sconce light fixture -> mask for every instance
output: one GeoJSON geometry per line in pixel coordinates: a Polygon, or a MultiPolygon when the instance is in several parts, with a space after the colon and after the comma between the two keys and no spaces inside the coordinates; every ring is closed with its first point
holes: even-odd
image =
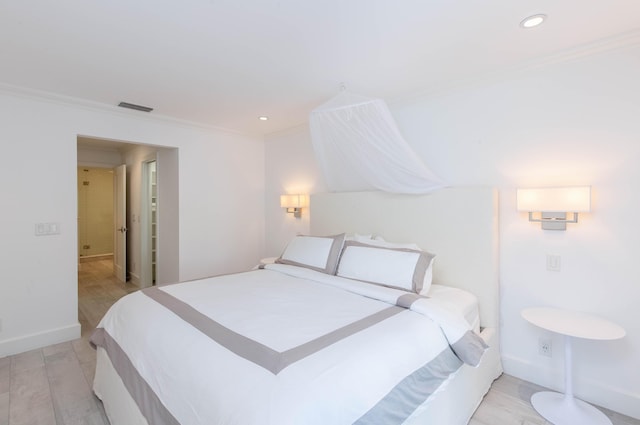
{"type": "Polygon", "coordinates": [[[308,206],[308,195],[302,194],[294,194],[290,195],[280,195],[280,204],[282,208],[286,208],[287,213],[291,213],[297,218],[301,218],[301,209],[308,206]]]}
{"type": "Polygon", "coordinates": [[[530,222],[541,222],[541,228],[547,230],[566,230],[566,223],[578,223],[578,213],[583,212],[590,212],[591,202],[591,190],[590,186],[575,187],[541,188],[533,189],[517,189],[517,210],[528,212],[530,222]],[[568,212],[573,214],[572,219],[567,219],[568,212]],[[536,217],[534,217],[534,213],[539,213],[536,217]]]}

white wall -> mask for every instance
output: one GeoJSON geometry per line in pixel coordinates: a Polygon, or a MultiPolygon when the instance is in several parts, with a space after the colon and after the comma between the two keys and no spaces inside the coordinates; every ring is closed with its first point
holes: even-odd
{"type": "Polygon", "coordinates": [[[78,166],[100,167],[107,168],[112,168],[122,164],[123,162],[122,155],[119,151],[112,149],[105,149],[92,147],[78,146],[77,155],[78,166]]]}
{"type": "Polygon", "coordinates": [[[265,139],[265,169],[266,173],[265,210],[266,225],[265,234],[265,251],[267,257],[280,255],[291,237],[299,233],[305,234],[309,232],[309,223],[310,217],[308,208],[303,208],[301,218],[296,218],[280,207],[280,194],[307,194],[327,191],[327,189],[315,160],[310,142],[308,127],[302,126],[276,134],[268,135],[265,139]]]}
{"type": "Polygon", "coordinates": [[[179,188],[179,269],[175,274],[182,280],[203,276],[244,270],[253,266],[264,253],[264,150],[262,140],[221,131],[155,119],[133,111],[120,111],[114,108],[62,103],[56,99],[35,97],[29,94],[5,90],[0,95],[0,139],[3,151],[0,173],[0,207],[5,225],[0,232],[0,271],[0,357],[80,336],[77,317],[77,196],[76,192],[77,136],[82,135],[129,142],[178,147],[179,173],[176,180],[179,188]],[[60,224],[61,234],[53,236],[34,236],[34,225],[39,222],[55,222],[60,224]]]}
{"type": "MultiPolygon", "coordinates": [[[[451,185],[492,185],[500,189],[502,355],[507,373],[553,388],[562,389],[563,351],[561,338],[553,335],[553,358],[539,356],[537,348],[538,338],[550,334],[529,324],[520,317],[521,309],[532,306],[556,306],[595,313],[614,321],[626,328],[627,338],[616,341],[599,342],[578,340],[574,346],[575,393],[580,397],[640,419],[640,316],[637,306],[640,295],[636,258],[640,252],[640,228],[634,214],[640,207],[640,78],[640,47],[630,47],[514,73],[503,79],[390,105],[402,133],[428,166],[451,185]],[[587,184],[593,187],[592,213],[581,215],[579,224],[569,225],[566,232],[543,231],[515,209],[515,188],[520,187],[587,184]],[[546,254],[560,255],[562,270],[554,273],[546,270],[546,254]]],[[[313,157],[308,130],[303,127],[269,137],[266,142],[266,234],[268,255],[277,255],[282,244],[298,231],[309,231],[304,222],[294,226],[277,205],[276,197],[290,186],[300,185],[309,187],[311,192],[325,190],[313,157]]]]}
{"type": "MultiPolygon", "coordinates": [[[[158,149],[157,154],[156,172],[158,193],[157,202],[157,225],[158,229],[156,251],[156,285],[168,284],[180,280],[180,275],[176,274],[180,267],[180,237],[178,231],[180,220],[180,183],[179,154],[178,149],[158,149]]],[[[242,231],[244,225],[229,214],[226,218],[233,229],[242,231]]],[[[245,234],[237,241],[241,243],[254,240],[255,235],[245,234]]],[[[249,261],[254,262],[251,256],[255,254],[255,250],[249,249],[250,257],[240,256],[239,261],[249,261]]],[[[237,254],[242,250],[242,245],[231,244],[233,252],[237,254]]],[[[219,265],[216,270],[229,270],[228,265],[219,265]]],[[[225,240],[216,235],[216,245],[225,240]]],[[[246,192],[246,188],[239,187],[238,191],[246,192]]],[[[245,265],[239,265],[239,270],[245,270],[245,265]]],[[[249,218],[245,215],[240,215],[241,220],[249,218]]],[[[185,246],[189,245],[191,241],[186,241],[185,246]]],[[[205,268],[209,263],[205,259],[205,268]]],[[[215,227],[216,232],[221,227],[215,227]]],[[[250,190],[249,195],[255,194],[250,190]]]]}

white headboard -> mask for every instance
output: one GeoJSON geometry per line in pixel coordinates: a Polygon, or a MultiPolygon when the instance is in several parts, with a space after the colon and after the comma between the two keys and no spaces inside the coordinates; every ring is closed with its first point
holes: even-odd
{"type": "Polygon", "coordinates": [[[480,316],[481,326],[498,328],[499,297],[498,246],[498,196],[495,188],[479,187],[468,187],[446,188],[427,195],[404,195],[376,192],[319,193],[311,196],[311,233],[317,235],[344,233],[378,234],[391,242],[415,242],[423,249],[437,255],[434,265],[434,283],[462,288],[476,295],[480,303],[480,316]]]}

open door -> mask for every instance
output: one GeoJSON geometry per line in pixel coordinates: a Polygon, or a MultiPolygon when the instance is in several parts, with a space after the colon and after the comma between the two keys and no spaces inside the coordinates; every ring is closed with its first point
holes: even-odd
{"type": "Polygon", "coordinates": [[[141,227],[141,264],[140,285],[142,288],[151,286],[156,284],[156,278],[157,272],[156,268],[158,240],[158,199],[157,176],[157,165],[156,156],[142,162],[142,179],[140,227],[141,227]]]}
{"type": "Polygon", "coordinates": [[[126,165],[121,165],[114,168],[114,260],[114,273],[117,279],[126,283],[127,272],[126,267],[126,249],[127,239],[126,216],[126,165]]]}

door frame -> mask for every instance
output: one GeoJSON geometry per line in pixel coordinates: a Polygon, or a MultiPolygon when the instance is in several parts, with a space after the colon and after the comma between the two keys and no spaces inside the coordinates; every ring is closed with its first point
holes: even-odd
{"type": "MultiPolygon", "coordinates": [[[[157,153],[153,153],[141,161],[141,194],[140,203],[141,207],[140,218],[140,234],[141,240],[140,246],[141,252],[140,257],[141,261],[140,270],[140,288],[152,286],[156,283],[153,280],[153,255],[152,238],[153,234],[152,229],[152,223],[150,218],[152,210],[151,193],[152,187],[149,172],[151,163],[155,163],[156,177],[156,250],[158,249],[160,228],[158,224],[158,219],[160,212],[158,206],[159,202],[158,171],[158,166],[157,153]]],[[[156,268],[159,257],[156,254],[156,268]]],[[[156,270],[156,281],[157,279],[157,268],[156,270]]]]}
{"type": "Polygon", "coordinates": [[[127,282],[127,208],[126,204],[127,184],[127,168],[126,163],[113,168],[114,172],[114,242],[113,269],[115,277],[122,282],[127,282]]]}

